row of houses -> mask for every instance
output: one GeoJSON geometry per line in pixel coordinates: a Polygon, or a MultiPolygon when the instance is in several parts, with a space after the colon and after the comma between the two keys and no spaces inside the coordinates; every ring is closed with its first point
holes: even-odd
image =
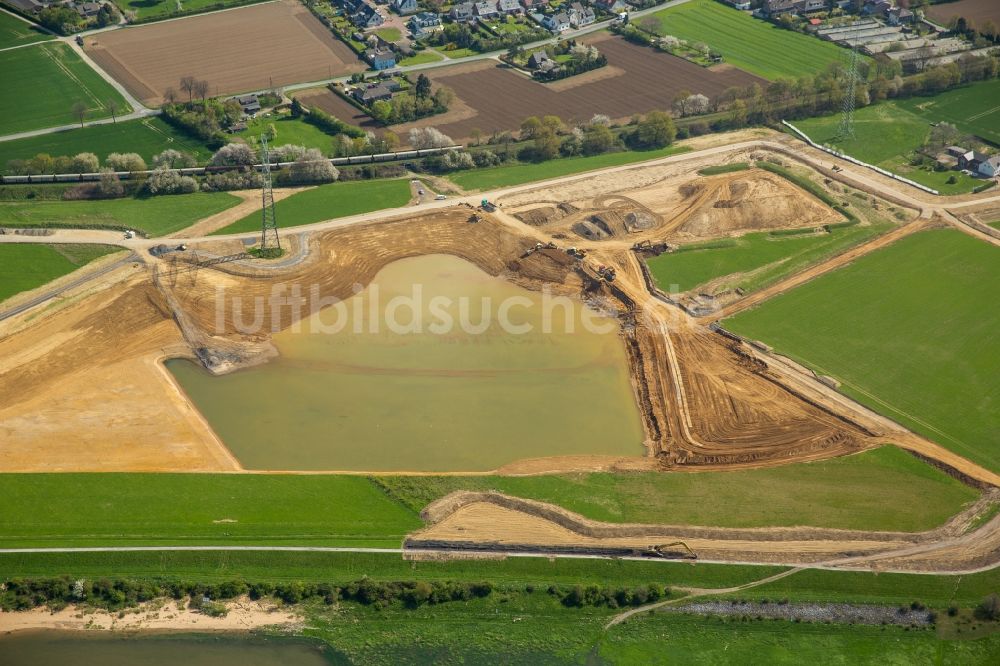
{"type": "MultiPolygon", "coordinates": [[[[596,12],[594,8],[579,2],[573,2],[569,7],[550,14],[542,14],[550,0],[482,0],[478,2],[465,2],[454,5],[448,15],[453,21],[461,23],[495,19],[504,16],[513,16],[527,14],[548,30],[555,32],[561,32],[568,29],[582,27],[593,24],[596,20],[596,12]]],[[[610,12],[617,12],[628,8],[624,0],[595,0],[593,5],[610,12]]]]}
{"type": "MultiPolygon", "coordinates": [[[[801,15],[828,10],[830,6],[827,0],[766,0],[758,11],[763,17],[775,17],[784,14],[801,15]]],[[[901,25],[905,23],[912,23],[915,19],[915,15],[907,8],[895,5],[895,0],[865,0],[860,12],[862,16],[867,16],[881,18],[891,25],[901,25]]],[[[838,0],[834,6],[845,11],[851,12],[854,7],[854,0],[838,0]]],[[[749,9],[752,3],[741,0],[726,0],[730,4],[741,9],[749,9]]]]}

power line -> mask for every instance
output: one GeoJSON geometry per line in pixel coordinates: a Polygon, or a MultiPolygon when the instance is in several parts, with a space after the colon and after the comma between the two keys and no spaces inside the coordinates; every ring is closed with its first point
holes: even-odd
{"type": "Polygon", "coordinates": [[[280,250],[280,239],[277,232],[276,218],[272,185],[271,166],[266,135],[262,134],[260,138],[261,143],[262,183],[262,217],[261,250],[266,250],[270,248],[269,240],[273,240],[273,248],[280,250]]]}

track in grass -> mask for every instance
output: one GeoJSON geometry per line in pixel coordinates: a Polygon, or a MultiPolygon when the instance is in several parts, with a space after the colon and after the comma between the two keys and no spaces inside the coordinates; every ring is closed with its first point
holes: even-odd
{"type": "Polygon", "coordinates": [[[761,340],[821,373],[842,381],[842,392],[967,458],[994,471],[1000,471],[1000,454],[995,444],[1000,425],[1000,356],[989,342],[1000,324],[1000,307],[993,295],[1000,289],[1000,248],[953,230],[933,230],[912,235],[847,266],[723,322],[726,327],[749,338],[761,340]]]}
{"type": "Polygon", "coordinates": [[[193,154],[200,161],[206,160],[212,153],[203,143],[185,134],[179,132],[158,118],[145,118],[116,123],[77,128],[10,141],[0,142],[0,170],[5,170],[10,160],[27,160],[42,152],[54,156],[70,156],[83,152],[93,152],[102,160],[111,152],[137,152],[149,163],[154,155],[167,149],[174,149],[193,154]]]}
{"type": "Polygon", "coordinates": [[[30,130],[76,123],[78,119],[71,110],[75,103],[82,102],[86,107],[86,120],[112,117],[107,108],[109,102],[117,102],[119,115],[132,111],[122,96],[92,69],[67,45],[60,42],[41,44],[0,52],[0,71],[4,72],[4,92],[0,99],[0,134],[10,134],[30,130]]]}

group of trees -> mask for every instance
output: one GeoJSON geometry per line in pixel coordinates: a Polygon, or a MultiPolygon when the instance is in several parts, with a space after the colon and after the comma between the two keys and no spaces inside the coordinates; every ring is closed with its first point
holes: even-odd
{"type": "Polygon", "coordinates": [[[548,590],[549,594],[558,597],[563,604],[570,607],[602,606],[612,608],[639,606],[668,598],[671,594],[670,589],[658,584],[651,584],[630,589],[625,587],[611,588],[592,584],[585,587],[578,585],[567,589],[551,586],[548,590]]]}
{"type": "MultiPolygon", "coordinates": [[[[14,175],[61,174],[97,173],[102,164],[95,153],[83,152],[73,156],[51,156],[46,153],[40,153],[27,160],[14,159],[7,162],[7,173],[14,175]]],[[[106,157],[102,165],[114,172],[138,172],[147,170],[147,164],[140,154],[111,152],[106,157]]],[[[173,149],[166,149],[152,158],[152,167],[157,168],[164,166],[175,169],[195,166],[198,162],[193,155],[173,149]]]]}
{"type": "Polygon", "coordinates": [[[553,81],[582,73],[605,66],[608,59],[594,47],[573,42],[564,42],[556,46],[555,55],[570,55],[569,59],[561,62],[559,66],[548,71],[537,70],[533,73],[533,77],[542,81],[553,81]]]}
{"type": "Polygon", "coordinates": [[[254,600],[272,598],[292,605],[317,599],[329,605],[345,600],[380,609],[395,605],[413,608],[429,604],[436,604],[490,597],[495,587],[490,582],[414,581],[374,581],[368,578],[344,584],[291,582],[285,583],[248,583],[239,579],[218,583],[200,583],[123,579],[75,580],[69,577],[54,578],[5,580],[0,588],[0,610],[6,612],[24,610],[45,606],[55,610],[74,604],[85,604],[91,607],[117,611],[159,598],[187,599],[192,607],[201,608],[206,598],[211,602],[247,596],[254,600]]]}
{"type": "Polygon", "coordinates": [[[669,145],[675,140],[677,133],[672,117],[665,112],[653,111],[643,117],[635,116],[627,127],[617,132],[611,129],[608,116],[597,114],[587,123],[569,129],[559,116],[551,115],[540,117],[532,116],[525,119],[520,126],[520,140],[533,142],[520,151],[519,157],[526,160],[541,161],[552,159],[559,156],[594,155],[620,149],[624,146],[639,149],[661,148],[669,145]]]}
{"type": "Polygon", "coordinates": [[[226,143],[224,128],[231,126],[242,118],[243,112],[239,103],[232,99],[221,101],[214,99],[204,99],[200,101],[179,102],[169,101],[172,96],[175,100],[177,95],[165,96],[166,102],[162,108],[162,118],[175,127],[206,143],[209,147],[215,149],[226,143]]]}
{"type": "Polygon", "coordinates": [[[420,74],[413,88],[413,93],[401,93],[393,95],[390,100],[380,100],[373,103],[368,111],[373,119],[384,125],[407,122],[431,115],[446,112],[454,97],[454,92],[449,88],[442,86],[433,91],[430,79],[425,74],[420,74]]]}
{"type": "Polygon", "coordinates": [[[42,26],[60,34],[67,35],[74,33],[89,27],[103,27],[118,23],[121,18],[121,11],[112,3],[105,3],[101,7],[96,16],[91,19],[85,18],[72,7],[56,4],[47,5],[37,13],[36,19],[42,26]]]}

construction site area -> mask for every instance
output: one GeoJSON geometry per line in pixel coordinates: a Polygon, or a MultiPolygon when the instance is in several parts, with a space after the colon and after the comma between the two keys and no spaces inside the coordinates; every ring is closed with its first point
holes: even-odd
{"type": "Polygon", "coordinates": [[[0,322],[0,469],[5,472],[96,471],[488,473],[519,475],[599,471],[676,473],[771,467],[850,455],[892,443],[988,494],[979,503],[933,532],[910,534],[795,528],[733,529],[597,524],[553,505],[491,493],[456,493],[425,509],[426,528],[408,537],[406,547],[418,550],[589,552],[610,555],[866,565],[875,560],[898,569],[985,565],[1000,553],[1000,521],[976,524],[1000,476],[848,399],[809,370],[717,325],[719,318],[830,270],[914,230],[946,223],[937,215],[847,180],[775,142],[750,141],[631,167],[622,167],[403,210],[280,231],[283,257],[262,261],[245,254],[250,238],[218,236],[178,240],[134,241],[132,260],[67,294],[45,312],[31,310],[0,322]],[[588,348],[518,345],[518,338],[491,329],[489,345],[505,345],[502,364],[466,333],[430,337],[410,346],[397,366],[378,360],[402,342],[377,334],[384,346],[333,358],[337,342],[308,341],[320,356],[297,358],[312,371],[348,377],[343,387],[330,392],[300,417],[316,422],[318,433],[302,434],[293,421],[275,424],[249,401],[210,410],[164,361],[192,363],[206,394],[230,378],[242,377],[244,392],[277,395],[295,390],[278,371],[264,384],[248,380],[265,367],[296,361],[286,331],[321,321],[326,303],[350,300],[393,270],[396,281],[440,285],[429,296],[498,288],[529,303],[540,293],[562,296],[614,326],[610,337],[588,348]],[[843,213],[762,163],[793,171],[836,199],[854,201],[855,225],[889,224],[887,233],[749,295],[732,293],[711,312],[697,309],[697,294],[666,294],[652,282],[645,260],[689,244],[756,233],[822,229],[845,222],[843,213]],[[259,447],[290,447],[315,436],[311,466],[298,457],[265,456],[252,461],[218,419],[233,412],[252,429],[275,428],[259,447]],[[369,419],[356,433],[387,429],[394,435],[366,452],[365,442],[352,441],[350,463],[321,453],[352,417],[369,419]],[[399,381],[425,404],[420,411],[434,428],[396,427],[417,412],[400,413],[390,395],[399,381]],[[496,404],[470,404],[471,414],[458,414],[456,391],[468,391],[472,381],[513,389],[477,395],[496,404]],[[371,381],[364,407],[337,412],[338,395],[371,381]],[[294,307],[272,307],[274,295],[289,293],[313,294],[294,307]],[[449,365],[446,360],[477,344],[475,362],[449,365]],[[436,451],[425,466],[402,466],[424,447],[436,451]],[[748,167],[699,176],[697,170],[736,164],[748,167]],[[444,255],[465,264],[409,262],[444,255]],[[504,421],[513,425],[500,439],[486,435],[504,421]],[[549,404],[540,398],[564,391],[567,399],[549,404]],[[531,382],[551,382],[532,394],[531,382]],[[503,444],[511,437],[524,438],[518,446],[503,444]],[[600,433],[591,446],[585,432],[600,433]]]}

